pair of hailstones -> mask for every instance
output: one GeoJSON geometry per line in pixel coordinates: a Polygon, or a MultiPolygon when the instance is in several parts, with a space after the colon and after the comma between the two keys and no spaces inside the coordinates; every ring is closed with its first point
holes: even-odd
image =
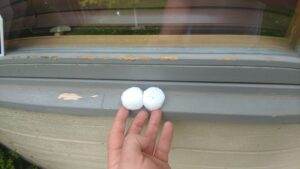
{"type": "Polygon", "coordinates": [[[122,93],[121,99],[123,106],[129,110],[136,110],[140,109],[144,106],[147,110],[151,111],[160,109],[163,105],[165,99],[165,95],[164,92],[160,89],[156,87],[151,87],[144,91],[144,92],[138,87],[133,87],[129,88],[122,93]]]}

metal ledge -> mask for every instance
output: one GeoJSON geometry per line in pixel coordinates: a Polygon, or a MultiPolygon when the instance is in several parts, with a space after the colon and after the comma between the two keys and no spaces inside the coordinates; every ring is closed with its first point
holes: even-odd
{"type": "Polygon", "coordinates": [[[203,83],[154,82],[132,81],[105,81],[83,80],[34,79],[23,79],[1,78],[0,83],[0,107],[18,108],[24,110],[73,114],[86,116],[103,115],[112,115],[116,109],[120,106],[120,96],[123,90],[132,86],[138,86],[144,89],[150,86],[159,86],[165,91],[167,98],[163,110],[167,119],[178,118],[205,118],[210,117],[215,120],[219,118],[224,119],[234,118],[243,119],[251,119],[257,121],[275,121],[291,123],[292,122],[300,122],[300,86],[292,85],[266,85],[244,84],[225,84],[203,83]]]}
{"type": "Polygon", "coordinates": [[[300,122],[300,59],[298,55],[288,48],[288,45],[284,39],[271,38],[263,37],[257,41],[259,37],[243,36],[209,36],[188,38],[188,36],[143,36],[135,36],[130,39],[126,36],[102,36],[92,38],[88,36],[76,36],[74,37],[54,37],[26,39],[11,41],[11,45],[16,49],[0,59],[0,107],[5,107],[33,111],[74,114],[79,115],[112,115],[120,104],[120,96],[123,90],[131,86],[139,86],[143,88],[150,86],[159,86],[165,90],[168,98],[163,109],[167,118],[195,118],[215,120],[220,119],[240,119],[259,121],[285,122],[289,123],[300,122]],[[62,100],[63,93],[73,93],[79,99],[73,100],[62,100]],[[188,40],[187,46],[180,45],[183,40],[188,40]],[[116,46],[111,45],[118,41],[116,46]],[[226,45],[227,41],[232,43],[226,45]],[[155,41],[150,41],[159,38],[155,41]]]}
{"type": "Polygon", "coordinates": [[[35,78],[85,79],[112,80],[168,81],[181,82],[244,83],[277,84],[292,84],[296,85],[300,84],[300,57],[293,51],[289,48],[287,39],[280,38],[253,36],[206,35],[188,36],[181,35],[171,36],[165,35],[149,36],[145,35],[137,36],[70,36],[29,38],[12,40],[8,43],[11,49],[6,56],[0,59],[0,77],[35,78]]]}
{"type": "Polygon", "coordinates": [[[48,78],[71,79],[88,79],[111,80],[129,80],[152,81],[195,82],[244,83],[254,83],[285,84],[300,84],[300,69],[283,68],[261,67],[237,66],[191,66],[169,65],[142,65],[120,64],[11,64],[7,65],[0,65],[0,77],[15,77],[38,78],[48,78]]]}

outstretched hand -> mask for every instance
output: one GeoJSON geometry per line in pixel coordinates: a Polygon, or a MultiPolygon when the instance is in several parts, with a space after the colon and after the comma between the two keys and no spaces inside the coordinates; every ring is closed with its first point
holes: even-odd
{"type": "Polygon", "coordinates": [[[173,135],[173,126],[171,122],[165,122],[162,131],[161,135],[158,142],[156,144],[156,140],[162,115],[162,111],[158,110],[151,112],[151,116],[149,120],[147,128],[144,135],[141,134],[141,131],[144,125],[148,118],[148,114],[146,111],[142,110],[137,114],[127,132],[125,134],[126,122],[129,112],[126,108],[121,107],[118,111],[114,120],[112,128],[109,134],[108,145],[108,169],[170,169],[170,166],[168,162],[170,149],[173,135]]]}

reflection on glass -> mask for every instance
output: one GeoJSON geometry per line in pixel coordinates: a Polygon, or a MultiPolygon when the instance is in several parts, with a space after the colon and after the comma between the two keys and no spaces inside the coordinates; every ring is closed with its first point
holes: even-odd
{"type": "Polygon", "coordinates": [[[106,0],[62,0],[58,1],[54,0],[34,0],[30,1],[18,0],[13,1],[5,0],[1,0],[0,5],[1,9],[1,13],[4,17],[11,32],[19,32],[19,34],[37,34],[50,33],[44,30],[60,25],[66,25],[75,28],[72,34],[156,34],[160,33],[167,34],[260,34],[274,36],[284,36],[287,30],[293,16],[296,4],[296,0],[287,0],[283,1],[279,0],[206,0],[106,0]]]}
{"type": "Polygon", "coordinates": [[[4,16],[6,31],[6,36],[10,39],[25,37],[51,35],[136,35],[260,35],[272,37],[286,37],[292,44],[296,41],[298,27],[297,24],[298,16],[297,0],[191,0],[58,0],[0,0],[0,13],[4,16]]]}

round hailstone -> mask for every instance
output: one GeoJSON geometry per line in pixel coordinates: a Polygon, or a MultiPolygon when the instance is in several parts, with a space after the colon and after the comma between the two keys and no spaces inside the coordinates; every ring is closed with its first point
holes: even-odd
{"type": "Polygon", "coordinates": [[[163,91],[160,89],[156,87],[151,87],[144,91],[143,100],[143,104],[147,110],[148,109],[150,111],[156,110],[161,108],[163,105],[165,99],[165,95],[163,91]]]}
{"type": "Polygon", "coordinates": [[[121,97],[122,105],[129,110],[137,110],[143,107],[143,92],[140,88],[136,87],[132,87],[127,89],[123,92],[121,97]]]}

